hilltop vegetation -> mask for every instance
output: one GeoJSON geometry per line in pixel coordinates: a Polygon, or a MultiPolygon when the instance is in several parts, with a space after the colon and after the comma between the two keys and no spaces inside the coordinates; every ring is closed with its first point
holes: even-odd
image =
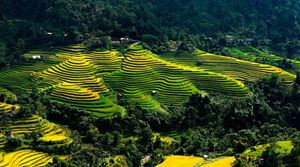
{"type": "Polygon", "coordinates": [[[130,0],[126,1],[120,0],[109,1],[105,0],[97,1],[65,0],[35,1],[28,0],[16,1],[2,1],[0,5],[0,62],[2,66],[15,59],[19,59],[20,54],[28,49],[41,45],[58,45],[86,41],[92,41],[108,46],[109,42],[107,36],[116,37],[118,38],[127,36],[131,38],[140,40],[150,45],[153,50],[163,50],[167,48],[170,40],[177,41],[180,48],[196,47],[208,51],[218,51],[224,46],[237,46],[251,45],[255,47],[265,48],[269,48],[279,53],[283,56],[292,58],[299,56],[299,30],[300,3],[296,0],[287,0],[283,1],[273,0],[244,0],[240,1],[230,0],[231,1],[217,0],[213,1],[209,0],[166,0],[162,1],[154,0],[150,1],[144,0],[130,0]]]}

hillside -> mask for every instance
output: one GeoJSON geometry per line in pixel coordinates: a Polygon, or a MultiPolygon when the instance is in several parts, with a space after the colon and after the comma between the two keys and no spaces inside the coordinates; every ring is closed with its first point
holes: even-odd
{"type": "Polygon", "coordinates": [[[189,167],[300,167],[300,0],[38,0],[0,0],[0,167],[189,167]]]}
{"type": "MultiPolygon", "coordinates": [[[[255,106],[253,112],[258,109],[267,113],[269,109],[260,108],[257,104],[249,101],[257,98],[257,94],[249,85],[264,81],[264,78],[279,76],[281,86],[290,87],[295,83],[296,76],[277,67],[209,53],[197,49],[194,53],[182,52],[170,52],[160,55],[154,53],[146,49],[141,44],[133,44],[124,51],[113,50],[89,51],[82,44],[48,49],[34,50],[24,54],[22,61],[9,68],[0,71],[1,85],[1,94],[4,100],[0,104],[1,117],[5,118],[0,122],[1,132],[0,146],[3,150],[0,166],[16,166],[20,165],[35,166],[43,166],[48,163],[56,164],[62,163],[67,156],[67,161],[82,164],[90,163],[84,155],[82,160],[77,161],[81,151],[90,152],[95,147],[94,142],[110,152],[115,154],[103,156],[105,162],[109,161],[111,165],[120,163],[135,166],[139,162],[134,159],[128,164],[124,162],[124,153],[135,147],[132,142],[153,144],[153,147],[163,147],[166,151],[164,155],[168,155],[170,150],[177,154],[183,153],[173,144],[184,141],[184,136],[193,135],[197,130],[195,123],[199,121],[203,126],[205,121],[223,119],[225,128],[240,128],[239,120],[248,119],[255,121],[256,118],[245,117],[235,118],[231,111],[232,107],[221,109],[228,105],[234,104],[237,111],[244,102],[255,106]],[[141,124],[133,121],[137,120],[144,121],[145,117],[150,121],[148,126],[152,127],[154,131],[163,131],[166,136],[154,135],[141,124]],[[174,136],[160,128],[169,128],[174,125],[172,129],[183,128],[184,126],[193,128],[183,133],[179,132],[174,136]],[[221,112],[221,118],[215,119],[215,112],[221,112]],[[211,96],[215,98],[222,97],[215,101],[210,100],[211,96]],[[228,118],[234,120],[238,125],[232,124],[228,118]],[[121,154],[118,160],[111,156],[121,154]],[[119,125],[122,135],[116,131],[119,125]],[[233,99],[232,103],[225,100],[226,98],[233,99]],[[64,124],[70,126],[68,128],[58,124],[64,124]],[[179,118],[181,124],[175,125],[179,118]],[[121,149],[116,152],[110,149],[121,149]],[[131,147],[123,147],[129,144],[131,147]],[[240,104],[234,102],[236,99],[240,104]],[[100,130],[106,132],[101,134],[100,130]],[[185,110],[183,114],[179,112],[185,110]],[[111,135],[110,130],[114,131],[111,135]]],[[[210,151],[216,158],[205,160],[190,160],[186,156],[186,161],[194,166],[212,166],[228,162],[227,167],[236,159],[232,157],[224,158],[224,152],[210,151]]],[[[297,132],[291,129],[281,131],[285,139],[292,139],[291,134],[297,132]]],[[[228,145],[231,138],[226,138],[226,146],[219,146],[228,149],[237,149],[235,145],[228,145]]],[[[159,166],[175,162],[174,157],[169,158],[159,166]]],[[[242,155],[251,156],[249,155],[263,156],[250,151],[246,151],[242,155]]],[[[207,138],[214,139],[218,137],[208,135],[207,138]]],[[[272,142],[264,139],[259,143],[272,142]]],[[[276,139],[275,134],[270,134],[271,138],[276,139]]],[[[245,126],[252,126],[251,120],[245,126]]],[[[264,118],[257,118],[264,122],[264,118]]],[[[99,162],[92,162],[95,166],[99,162]]],[[[254,148],[259,149],[261,145],[254,148]]],[[[103,157],[96,153],[92,153],[99,156],[103,157]]],[[[202,150],[208,146],[203,146],[202,150]]]]}
{"type": "Polygon", "coordinates": [[[287,85],[293,84],[296,76],[278,68],[267,65],[244,61],[224,56],[220,56],[203,52],[198,50],[193,54],[187,54],[178,56],[170,54],[167,56],[159,56],[145,49],[130,49],[124,54],[114,51],[94,51],[90,53],[83,46],[77,45],[54,49],[45,55],[45,51],[32,51],[23,55],[28,61],[18,64],[13,68],[1,71],[1,78],[3,81],[0,85],[4,88],[12,90],[17,94],[33,89],[30,85],[32,80],[36,82],[39,92],[52,92],[49,94],[51,101],[59,102],[75,106],[81,110],[90,112],[99,116],[113,115],[117,113],[122,115],[126,113],[123,108],[117,104],[116,98],[116,94],[120,95],[124,98],[126,103],[139,105],[144,109],[149,110],[165,112],[163,108],[167,107],[171,105],[177,106],[181,106],[192,94],[199,93],[204,95],[208,92],[220,93],[224,95],[239,97],[250,95],[252,94],[245,84],[273,74],[282,77],[287,85]],[[32,56],[39,54],[46,60],[38,61],[32,60],[32,56]],[[204,63],[197,67],[197,61],[204,63]]]}

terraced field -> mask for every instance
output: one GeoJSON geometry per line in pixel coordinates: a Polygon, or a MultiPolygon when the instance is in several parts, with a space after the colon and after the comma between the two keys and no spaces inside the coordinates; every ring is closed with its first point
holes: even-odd
{"type": "Polygon", "coordinates": [[[39,132],[43,134],[45,136],[57,135],[58,134],[64,135],[68,135],[68,131],[66,129],[62,128],[57,125],[46,120],[38,116],[34,115],[34,116],[26,118],[18,119],[9,121],[9,122],[4,124],[0,124],[1,130],[7,130],[11,131],[12,134],[16,136],[23,136],[26,134],[32,133],[33,132],[39,132]]]}
{"type": "MultiPolygon", "coordinates": [[[[168,166],[177,167],[228,167],[232,167],[235,160],[236,160],[235,157],[221,157],[214,159],[206,159],[206,160],[200,157],[188,156],[184,156],[170,155],[172,156],[167,156],[164,162],[156,166],[157,167],[170,167],[168,166]]],[[[290,141],[277,141],[275,144],[275,152],[278,154],[282,155],[286,155],[290,154],[293,148],[293,143],[290,141]]],[[[261,157],[263,152],[265,151],[267,147],[271,145],[272,144],[265,144],[261,145],[257,145],[250,149],[248,149],[243,153],[241,154],[243,155],[251,157],[261,157]]]]}
{"type": "Polygon", "coordinates": [[[39,137],[39,141],[47,143],[51,142],[54,143],[58,143],[65,142],[68,138],[66,136],[60,135],[53,135],[51,136],[44,136],[40,138],[39,137]]]}
{"type": "Polygon", "coordinates": [[[66,82],[74,84],[77,84],[90,89],[96,92],[102,93],[107,92],[109,91],[107,87],[104,85],[102,78],[99,78],[94,75],[97,71],[97,67],[87,61],[82,57],[72,57],[72,58],[64,62],[54,66],[52,66],[40,73],[38,75],[46,80],[50,84],[56,84],[60,82],[66,82]]]}
{"type": "Polygon", "coordinates": [[[253,62],[241,60],[235,58],[224,56],[217,55],[198,50],[193,54],[185,54],[177,56],[174,54],[170,54],[161,57],[164,59],[175,63],[193,66],[197,66],[197,67],[205,70],[223,74],[244,82],[254,82],[258,79],[268,75],[275,74],[279,75],[284,79],[286,84],[292,84],[296,76],[276,67],[268,65],[255,63],[253,62]]]}
{"type": "Polygon", "coordinates": [[[91,51],[93,52],[88,52],[84,54],[84,57],[88,60],[94,64],[98,66],[99,72],[111,72],[115,71],[120,70],[123,57],[119,52],[115,51],[91,51]]]}
{"type": "Polygon", "coordinates": [[[175,64],[161,59],[156,55],[146,50],[131,50],[126,53],[122,63],[121,70],[114,72],[109,75],[103,76],[107,83],[111,86],[113,90],[120,92],[125,95],[126,98],[129,103],[136,103],[147,109],[159,110],[160,104],[167,105],[173,104],[178,106],[188,99],[191,94],[196,93],[203,93],[203,91],[215,91],[234,96],[244,96],[250,93],[249,92],[248,88],[242,83],[230,77],[212,72],[203,70],[193,67],[175,64]],[[153,91],[157,93],[154,97],[152,94],[153,91]]]}
{"type": "Polygon", "coordinates": [[[168,156],[164,162],[156,166],[157,167],[194,167],[195,165],[204,161],[204,159],[200,157],[186,156],[181,156],[171,155],[173,156],[168,156]]]}
{"type": "Polygon", "coordinates": [[[194,55],[175,56],[171,54],[167,56],[159,56],[154,54],[138,45],[131,46],[125,54],[121,54],[116,51],[93,51],[87,52],[82,45],[72,45],[70,46],[50,49],[44,51],[40,50],[27,53],[23,56],[28,59],[35,55],[39,55],[47,60],[41,61],[28,61],[21,64],[17,64],[14,68],[0,71],[0,79],[4,81],[0,85],[15,91],[19,94],[25,90],[31,91],[31,80],[38,80],[40,91],[53,90],[50,97],[56,101],[69,104],[98,116],[111,116],[117,113],[124,113],[124,109],[116,104],[116,96],[111,94],[121,93],[124,96],[126,103],[139,105],[145,109],[165,112],[164,108],[172,105],[176,106],[180,106],[194,93],[218,92],[225,95],[241,97],[251,94],[243,82],[250,81],[252,82],[264,76],[272,74],[277,74],[285,78],[287,84],[293,83],[295,76],[278,68],[271,66],[239,60],[234,58],[211,54],[198,50],[194,55]],[[199,66],[195,65],[199,61],[204,62],[199,66]]]}
{"type": "MultiPolygon", "coordinates": [[[[291,84],[296,76],[275,67],[207,53],[198,50],[195,54],[180,56],[169,55],[159,56],[138,45],[131,46],[124,54],[116,51],[86,51],[82,45],[71,45],[71,46],[32,51],[24,55],[26,61],[15,64],[12,68],[0,70],[0,94],[8,94],[17,101],[14,94],[21,95],[26,91],[30,92],[34,86],[32,81],[36,81],[40,93],[45,93],[51,101],[67,104],[89,113],[96,117],[112,117],[116,115],[126,115],[125,109],[117,104],[117,95],[123,98],[129,104],[136,104],[147,110],[168,114],[165,109],[170,106],[181,106],[192,94],[197,93],[205,95],[209,92],[217,92],[228,96],[241,97],[252,95],[244,82],[253,82],[266,75],[277,74],[285,79],[286,84],[291,84]],[[33,60],[33,56],[41,56],[41,60],[33,60]]],[[[67,129],[48,121],[37,115],[24,118],[16,119],[0,124],[0,148],[3,148],[6,142],[6,136],[1,133],[8,131],[14,136],[22,138],[27,134],[39,131],[42,135],[37,142],[42,146],[38,149],[54,149],[68,145],[73,142],[67,129]]],[[[28,149],[6,153],[0,161],[0,166],[43,166],[52,160],[52,155],[28,149]]],[[[205,162],[201,157],[194,157],[172,156],[159,166],[170,166],[170,162],[183,167],[184,165],[191,166],[200,165],[207,166],[218,165],[222,162],[228,165],[233,161],[232,157],[205,162]]],[[[20,110],[19,105],[13,105],[0,102],[0,115],[20,110]]],[[[172,138],[162,138],[162,142],[172,143],[172,138]]]]}
{"type": "Polygon", "coordinates": [[[235,160],[235,158],[233,157],[224,157],[222,158],[214,159],[214,160],[201,164],[203,165],[198,166],[198,165],[194,167],[232,167],[235,160]]]}
{"type": "Polygon", "coordinates": [[[49,58],[58,61],[62,61],[61,63],[50,67],[41,72],[35,73],[36,78],[39,78],[42,86],[41,91],[52,89],[51,98],[54,101],[68,104],[76,107],[82,110],[90,112],[95,116],[103,117],[112,116],[117,113],[123,115],[124,115],[124,109],[114,103],[115,98],[112,95],[103,80],[100,73],[116,70],[120,67],[120,62],[118,56],[117,57],[118,52],[88,52],[90,53],[83,52],[84,48],[80,45],[76,45],[63,48],[58,48],[55,55],[49,58]]]}
{"type": "Polygon", "coordinates": [[[292,84],[295,78],[295,76],[279,68],[267,65],[254,63],[255,62],[249,62],[236,59],[223,56],[219,56],[212,54],[207,53],[198,51],[196,54],[197,54],[198,58],[204,62],[203,67],[215,72],[218,72],[232,77],[242,81],[249,81],[253,82],[257,80],[257,79],[269,74],[277,74],[283,78],[285,79],[287,84],[292,84]]]}
{"type": "Polygon", "coordinates": [[[30,90],[31,86],[31,80],[35,80],[39,81],[40,91],[53,90],[51,94],[51,98],[56,101],[73,105],[82,110],[88,111],[97,116],[111,116],[116,113],[120,113],[124,114],[124,109],[116,104],[116,96],[111,94],[121,93],[124,97],[126,102],[130,104],[136,104],[148,110],[153,110],[165,113],[164,108],[172,105],[176,106],[180,106],[194,93],[218,92],[225,95],[241,97],[251,94],[243,82],[250,81],[255,81],[264,76],[271,74],[278,74],[286,79],[287,84],[293,83],[295,76],[287,72],[275,67],[240,60],[229,57],[222,56],[206,53],[198,50],[195,54],[191,55],[177,56],[172,55],[164,56],[158,56],[140,47],[132,47],[123,55],[116,51],[93,51],[87,52],[82,45],[73,45],[65,47],[55,48],[49,51],[32,51],[23,56],[29,58],[33,55],[39,55],[46,57],[46,61],[33,62],[31,61],[21,65],[17,65],[13,69],[9,69],[0,71],[0,78],[5,81],[0,84],[0,86],[6,87],[19,93],[25,90],[30,90]],[[196,66],[196,62],[200,60],[204,63],[200,66],[196,66]],[[18,79],[9,79],[9,76],[13,76],[18,79]]]}
{"type": "MultiPolygon", "coordinates": [[[[294,146],[293,145],[292,141],[277,141],[275,144],[275,149],[274,151],[279,154],[290,154],[294,146]]],[[[264,151],[265,151],[267,147],[271,146],[271,144],[261,144],[263,145],[258,145],[253,147],[252,149],[248,149],[244,151],[243,155],[258,157],[260,157],[264,151]]]]}
{"type": "Polygon", "coordinates": [[[70,83],[64,82],[63,83],[56,85],[55,86],[51,94],[50,98],[54,101],[65,103],[78,108],[82,110],[91,112],[93,115],[98,116],[113,116],[113,114],[118,112],[122,115],[126,113],[123,112],[125,112],[123,108],[113,103],[108,97],[93,91],[87,88],[84,88],[78,85],[70,83]]]}
{"type": "Polygon", "coordinates": [[[12,111],[17,111],[21,108],[20,107],[19,105],[13,105],[5,103],[1,103],[0,101],[0,115],[4,114],[9,113],[12,111]]]}
{"type": "Polygon", "coordinates": [[[79,44],[75,45],[72,45],[61,47],[54,48],[55,54],[53,56],[49,57],[50,60],[62,62],[66,61],[73,57],[82,57],[83,52],[85,51],[85,47],[83,45],[79,44]]]}
{"type": "MultiPolygon", "coordinates": [[[[0,149],[4,148],[6,143],[6,136],[4,134],[0,133],[0,149]]],[[[0,156],[0,161],[1,159],[1,155],[0,156]]],[[[1,154],[1,151],[0,153],[1,154]]]]}
{"type": "MultiPolygon", "coordinates": [[[[29,167],[44,166],[52,161],[53,156],[42,152],[38,152],[29,148],[38,148],[39,151],[44,149],[48,151],[52,148],[52,150],[61,148],[65,146],[68,146],[73,143],[73,139],[70,136],[70,132],[69,130],[42,118],[36,115],[30,117],[17,119],[13,119],[7,122],[3,122],[0,126],[0,131],[10,132],[9,138],[19,138],[26,142],[24,144],[22,148],[28,148],[24,150],[19,148],[15,151],[11,152],[5,152],[3,158],[0,158],[0,167],[31,166],[29,167]],[[38,144],[31,145],[31,140],[26,139],[26,135],[32,134],[33,132],[37,132],[41,133],[42,137],[37,140],[38,144]]],[[[4,148],[6,143],[7,136],[0,133],[0,148],[4,148]]]]}
{"type": "Polygon", "coordinates": [[[27,61],[25,62],[17,63],[16,65],[11,68],[0,70],[0,87],[6,88],[13,91],[15,94],[20,95],[24,93],[24,91],[28,91],[30,92],[32,88],[32,81],[35,79],[32,77],[32,73],[40,71],[50,66],[59,63],[54,61],[36,62],[31,61],[27,61]]]}
{"type": "Polygon", "coordinates": [[[1,100],[7,101],[8,100],[10,102],[16,102],[17,100],[17,96],[12,92],[4,88],[1,88],[0,86],[0,97],[1,95],[4,99],[1,100]]]}
{"type": "MultiPolygon", "coordinates": [[[[34,114],[33,116],[25,118],[18,119],[14,119],[10,121],[0,124],[0,131],[9,132],[12,134],[10,137],[15,138],[22,138],[24,141],[25,135],[29,135],[34,132],[38,132],[43,135],[38,140],[38,145],[30,146],[30,139],[27,143],[25,148],[39,148],[39,150],[59,149],[61,147],[67,146],[73,143],[73,139],[70,136],[70,132],[68,129],[60,127],[60,126],[42,118],[34,114]]],[[[44,166],[52,160],[52,156],[45,153],[39,152],[29,149],[25,150],[21,150],[12,152],[8,152],[4,154],[4,159],[0,160],[0,166],[13,166],[11,167],[18,166],[44,166]]],[[[0,148],[4,148],[6,141],[6,136],[0,133],[0,148]]]]}
{"type": "MultiPolygon", "coordinates": [[[[283,58],[282,57],[263,51],[262,51],[252,47],[242,47],[240,48],[225,48],[225,51],[231,56],[239,59],[251,61],[261,63],[273,65],[279,65],[277,64],[283,60],[283,58]]],[[[300,61],[298,60],[290,59],[286,59],[296,70],[300,70],[300,61]]]]}
{"type": "Polygon", "coordinates": [[[232,167],[235,160],[235,158],[233,157],[222,157],[215,159],[211,159],[205,160],[204,158],[200,157],[189,156],[185,156],[171,155],[172,156],[167,156],[167,157],[164,162],[156,166],[157,167],[232,167]]]}
{"type": "Polygon", "coordinates": [[[0,159],[0,167],[22,167],[20,166],[27,167],[41,167],[46,165],[51,162],[52,162],[53,157],[46,153],[38,152],[30,149],[26,149],[24,150],[15,151],[4,155],[3,159],[0,159]]]}

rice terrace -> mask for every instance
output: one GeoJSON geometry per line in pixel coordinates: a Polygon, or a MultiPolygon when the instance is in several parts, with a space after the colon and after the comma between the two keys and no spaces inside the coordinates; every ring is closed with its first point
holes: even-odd
{"type": "MultiPolygon", "coordinates": [[[[264,76],[275,74],[282,76],[285,84],[292,84],[296,76],[277,67],[244,61],[228,57],[205,53],[199,50],[189,56],[177,57],[173,55],[163,56],[157,55],[137,44],[132,44],[123,55],[116,50],[106,51],[87,51],[83,45],[73,45],[46,51],[41,50],[29,52],[23,55],[27,62],[17,64],[14,68],[1,71],[1,85],[4,93],[13,94],[10,90],[15,90],[15,95],[21,95],[24,91],[32,89],[29,80],[34,80],[37,85],[37,92],[49,96],[50,102],[64,103],[75,107],[93,117],[103,117],[107,118],[127,114],[125,108],[118,104],[116,94],[122,94],[126,103],[135,103],[150,112],[158,112],[164,115],[172,114],[165,110],[169,105],[180,106],[193,94],[198,93],[206,96],[211,91],[235,97],[251,96],[251,92],[246,85],[246,81],[253,82],[264,76]],[[32,56],[38,54],[44,57],[46,61],[33,61],[32,56]],[[195,66],[196,59],[204,61],[203,66],[195,66]],[[158,94],[153,95],[153,90],[158,94]]],[[[16,165],[25,166],[42,166],[52,161],[54,155],[37,151],[41,149],[46,149],[66,147],[73,143],[68,129],[54,123],[49,122],[38,116],[33,115],[27,117],[13,120],[1,125],[4,131],[9,131],[11,135],[26,138],[33,133],[37,133],[41,135],[36,141],[40,146],[33,145],[31,137],[24,144],[24,148],[17,151],[2,153],[1,166],[12,166],[16,165]],[[36,163],[29,159],[35,159],[36,163]]],[[[17,104],[0,103],[2,115],[17,113],[21,106],[17,104]]],[[[2,147],[4,147],[6,140],[2,134],[2,147]]]]}
{"type": "Polygon", "coordinates": [[[239,0],[235,1],[215,0],[165,0],[161,1],[133,0],[115,0],[111,1],[99,0],[53,0],[41,1],[27,0],[17,1],[0,1],[0,167],[249,167],[300,167],[300,27],[300,0],[277,1],[273,0],[239,0]]]}

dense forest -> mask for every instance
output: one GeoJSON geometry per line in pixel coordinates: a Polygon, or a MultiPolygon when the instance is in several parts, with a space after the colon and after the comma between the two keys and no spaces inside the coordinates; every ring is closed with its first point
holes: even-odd
{"type": "Polygon", "coordinates": [[[294,0],[50,0],[0,0],[0,166],[17,166],[21,164],[31,166],[75,167],[87,166],[122,167],[151,167],[162,163],[171,155],[178,155],[190,157],[205,157],[195,166],[204,166],[219,160],[230,158],[234,160],[226,165],[237,167],[299,167],[300,161],[300,52],[300,0],[294,0]],[[122,40],[127,41],[123,46],[122,40]]]}
{"type": "Polygon", "coordinates": [[[227,45],[251,45],[271,50],[285,57],[293,58],[299,56],[300,12],[300,2],[296,0],[244,0],[238,1],[232,0],[228,1],[220,0],[169,0],[161,1],[153,0],[149,1],[143,0],[115,0],[111,1],[105,0],[60,0],[38,1],[25,0],[15,1],[11,1],[0,0],[0,37],[1,41],[0,46],[1,63],[4,64],[18,58],[19,53],[28,49],[43,45],[49,46],[80,42],[84,41],[91,38],[99,38],[103,36],[120,37],[128,37],[143,41],[151,46],[153,50],[159,50],[169,40],[184,42],[183,47],[192,46],[209,51],[220,51],[220,48],[227,45]]]}

